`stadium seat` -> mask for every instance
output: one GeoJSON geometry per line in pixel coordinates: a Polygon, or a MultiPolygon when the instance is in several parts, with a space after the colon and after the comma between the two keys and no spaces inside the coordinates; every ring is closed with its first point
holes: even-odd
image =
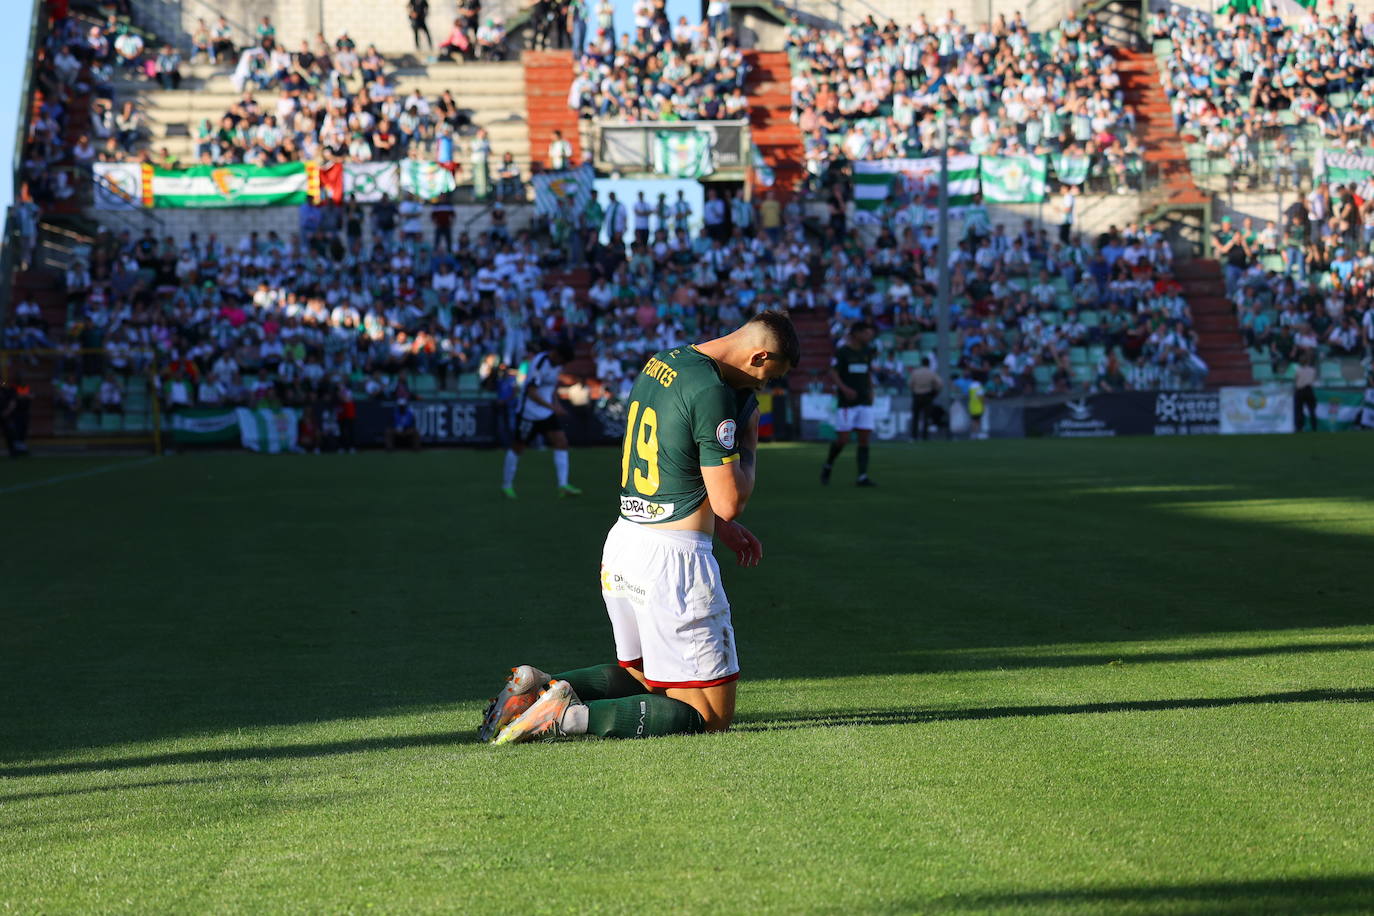
{"type": "Polygon", "coordinates": [[[1052,386],[1052,381],[1053,371],[1051,367],[1044,365],[1037,365],[1033,367],[1033,375],[1038,389],[1047,390],[1052,386]]]}
{"type": "Polygon", "coordinates": [[[1101,317],[1099,312],[1095,310],[1089,310],[1081,312],[1079,316],[1080,320],[1085,327],[1090,328],[1099,326],[1101,322],[1101,317]]]}
{"type": "Polygon", "coordinates": [[[92,412],[83,412],[78,415],[76,430],[80,432],[93,432],[97,431],[101,428],[100,415],[92,412]]]}
{"type": "Polygon", "coordinates": [[[100,419],[100,431],[105,432],[117,432],[122,431],[124,418],[123,415],[110,413],[102,415],[100,419]]]}
{"type": "Polygon", "coordinates": [[[438,390],[438,382],[434,375],[427,373],[412,373],[409,377],[409,385],[413,394],[420,396],[430,396],[438,390]]]}
{"type": "Polygon", "coordinates": [[[1253,376],[1257,382],[1268,382],[1274,379],[1274,374],[1272,364],[1268,361],[1252,364],[1252,370],[1253,376]]]}
{"type": "Polygon", "coordinates": [[[1088,347],[1088,357],[1092,364],[1095,366],[1107,356],[1107,347],[1100,345],[1093,345],[1088,347]]]}
{"type": "Polygon", "coordinates": [[[1321,363],[1320,372],[1320,381],[1340,384],[1344,384],[1345,378],[1342,365],[1342,361],[1337,359],[1330,359],[1321,363]]]}
{"type": "Polygon", "coordinates": [[[1076,366],[1085,364],[1089,362],[1089,358],[1088,353],[1085,347],[1071,347],[1069,351],[1070,363],[1076,366]]]}
{"type": "Polygon", "coordinates": [[[127,432],[145,432],[151,429],[150,421],[146,414],[140,413],[126,414],[123,419],[123,430],[127,432]]]}

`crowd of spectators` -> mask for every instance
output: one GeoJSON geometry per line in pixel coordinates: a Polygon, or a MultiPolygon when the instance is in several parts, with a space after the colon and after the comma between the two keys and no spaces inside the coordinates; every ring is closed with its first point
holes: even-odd
{"type": "MultiPolygon", "coordinates": [[[[68,274],[69,320],[65,328],[43,328],[36,309],[21,303],[3,345],[65,349],[59,394],[75,391],[79,378],[111,373],[81,408],[116,410],[122,389],[116,378],[161,366],[166,410],[190,405],[343,403],[356,397],[428,397],[442,391],[497,389],[510,368],[547,342],[571,342],[594,360],[591,372],[610,396],[624,396],[648,353],[724,332],[762,308],[831,310],[837,337],[855,320],[873,321],[882,331],[879,382],[900,389],[906,368],[935,355],[936,241],[931,227],[903,226],[896,220],[852,231],[838,206],[824,225],[807,224],[799,202],[713,198],[707,208],[720,219],[695,231],[669,203],[633,217],[627,245],[619,242],[616,201],[591,202],[562,246],[526,230],[453,235],[430,208],[433,236],[416,222],[369,219],[366,237],[354,230],[346,211],[288,239],[273,232],[226,240],[201,232],[184,238],[103,234],[68,274]],[[592,272],[585,297],[548,272],[566,267],[576,249],[592,272]],[[103,347],[103,358],[77,352],[103,347]]],[[[991,396],[1033,392],[1194,386],[1205,374],[1180,288],[1170,275],[1171,252],[1156,232],[1132,224],[1094,240],[1059,241],[1028,223],[1014,231],[969,220],[952,254],[953,369],[991,396]]]]}
{"type": "MultiPolygon", "coordinates": [[[[613,12],[609,0],[602,0],[595,10],[596,31],[581,45],[574,39],[578,54],[567,103],[584,117],[629,121],[674,121],[748,118],[749,103],[743,94],[749,67],[726,15],[718,14],[695,26],[680,16],[677,24],[670,24],[663,0],[637,0],[634,7],[634,35],[622,34],[617,41],[612,22],[613,12]]],[[[712,2],[711,7],[726,5],[722,2],[712,2]]]]}
{"type": "Polygon", "coordinates": [[[1288,207],[1280,224],[1267,223],[1259,227],[1247,216],[1238,225],[1226,217],[1216,226],[1211,243],[1223,265],[1227,292],[1234,304],[1247,344],[1271,373],[1282,376],[1301,363],[1317,364],[1324,358],[1360,359],[1368,369],[1374,346],[1374,201],[1367,196],[1370,189],[1343,185],[1318,184],[1288,207]]]}
{"type": "Polygon", "coordinates": [[[1286,22],[1272,5],[1266,15],[1235,13],[1224,20],[1193,11],[1189,13],[1162,11],[1152,15],[1149,28],[1165,57],[1162,75],[1176,125],[1185,139],[1202,144],[1208,157],[1229,162],[1236,171],[1252,170],[1267,151],[1264,178],[1297,183],[1296,149],[1285,128],[1310,128],[1314,141],[1329,148],[1360,150],[1374,137],[1374,13],[1362,24],[1351,6],[1345,18],[1313,8],[1299,23],[1286,22]]]}
{"type": "Polygon", "coordinates": [[[1089,158],[1091,175],[1105,178],[1123,191],[1136,184],[1144,154],[1133,132],[1135,114],[1125,103],[1113,54],[1103,37],[1095,15],[1065,19],[1056,30],[1044,35],[1032,34],[1018,11],[1009,22],[1003,14],[970,30],[949,13],[932,25],[923,14],[905,28],[891,21],[881,25],[872,17],[843,31],[809,28],[794,18],[786,40],[792,63],[792,112],[804,139],[807,171],[817,181],[851,161],[922,156],[939,147],[940,111],[945,110],[950,148],[981,155],[1044,155],[1089,158]]]}

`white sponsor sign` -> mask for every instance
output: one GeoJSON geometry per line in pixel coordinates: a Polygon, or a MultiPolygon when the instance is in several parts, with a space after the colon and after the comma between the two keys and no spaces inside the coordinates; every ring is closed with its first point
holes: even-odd
{"type": "Polygon", "coordinates": [[[1294,432],[1294,412],[1293,389],[1285,385],[1267,385],[1265,386],[1231,387],[1222,388],[1220,394],[1220,433],[1225,434],[1286,433],[1294,432]]]}

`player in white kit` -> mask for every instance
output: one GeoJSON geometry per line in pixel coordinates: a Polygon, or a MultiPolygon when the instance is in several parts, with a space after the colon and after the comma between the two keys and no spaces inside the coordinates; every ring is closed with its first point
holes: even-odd
{"type": "Polygon", "coordinates": [[[553,451],[559,497],[578,496],[582,491],[568,483],[569,471],[568,441],[559,419],[566,413],[556,396],[561,367],[572,360],[573,352],[569,344],[564,343],[535,355],[529,363],[526,378],[515,413],[516,428],[511,447],[505,455],[502,493],[509,499],[517,499],[514,483],[520,456],[529,444],[542,434],[553,451]]]}

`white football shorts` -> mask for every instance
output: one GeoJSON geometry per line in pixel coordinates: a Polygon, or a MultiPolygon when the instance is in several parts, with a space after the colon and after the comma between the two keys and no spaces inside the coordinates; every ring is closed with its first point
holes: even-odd
{"type": "Polygon", "coordinates": [[[848,432],[856,429],[870,431],[874,429],[874,407],[870,405],[860,405],[862,406],[842,407],[838,408],[835,425],[835,431],[840,432],[848,432]]]}
{"type": "Polygon", "coordinates": [[[719,567],[712,553],[712,537],[702,532],[658,529],[621,519],[612,527],[605,542],[600,576],[602,593],[612,625],[620,666],[640,668],[651,687],[713,687],[739,678],[739,666],[728,601],[724,593],[719,567]]]}

